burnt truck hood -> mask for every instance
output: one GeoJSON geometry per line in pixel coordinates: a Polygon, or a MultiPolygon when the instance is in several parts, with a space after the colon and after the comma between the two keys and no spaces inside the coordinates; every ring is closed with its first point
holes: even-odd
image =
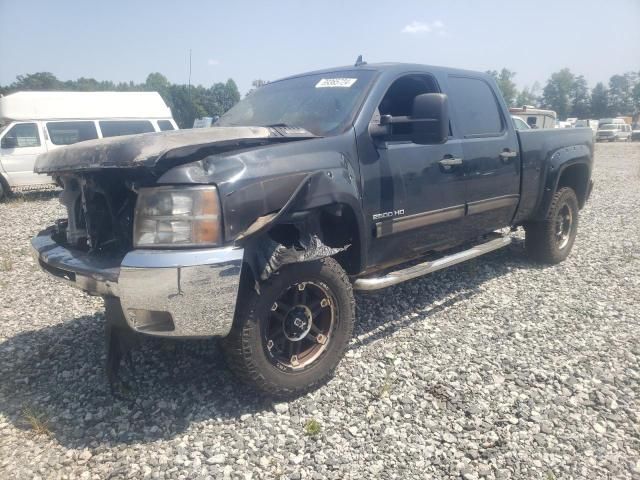
{"type": "Polygon", "coordinates": [[[141,134],[86,141],[53,150],[38,157],[34,169],[36,173],[51,174],[64,172],[97,170],[107,168],[127,168],[144,167],[151,168],[162,166],[167,169],[185,162],[194,161],[195,157],[273,143],[316,138],[313,134],[302,128],[282,127],[262,127],[241,126],[237,127],[216,127],[201,129],[193,129],[141,134]]]}

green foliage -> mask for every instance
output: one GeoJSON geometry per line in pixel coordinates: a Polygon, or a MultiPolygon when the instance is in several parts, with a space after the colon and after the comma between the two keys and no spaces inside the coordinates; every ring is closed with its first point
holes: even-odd
{"type": "Polygon", "coordinates": [[[636,112],[640,112],[640,79],[635,85],[632,91],[632,99],[635,111],[636,112]]]}
{"type": "Polygon", "coordinates": [[[575,85],[576,78],[567,67],[557,72],[553,73],[544,88],[542,100],[544,108],[549,108],[553,110],[557,113],[559,118],[563,119],[570,116],[572,105],[574,101],[575,85]]]}
{"type": "Polygon", "coordinates": [[[486,72],[493,76],[504,98],[508,107],[514,106],[518,94],[516,85],[513,80],[516,74],[516,73],[505,68],[503,68],[499,73],[494,70],[486,72]]]}
{"type": "Polygon", "coordinates": [[[572,102],[570,116],[580,118],[589,118],[591,107],[591,94],[590,94],[586,79],[581,75],[580,75],[575,78],[572,88],[572,102]]]}
{"type": "Polygon", "coordinates": [[[17,86],[16,90],[62,90],[63,83],[56,78],[51,72],[38,72],[37,73],[24,75],[18,75],[16,78],[16,82],[9,88],[13,89],[13,85],[17,86]]]}
{"type": "Polygon", "coordinates": [[[591,109],[590,113],[592,117],[597,119],[605,117],[608,115],[608,91],[602,82],[598,82],[592,90],[591,95],[591,109]]]}
{"type": "Polygon", "coordinates": [[[32,90],[96,91],[156,91],[160,94],[171,109],[175,120],[181,128],[188,128],[192,127],[194,119],[200,117],[221,115],[239,101],[240,95],[236,84],[232,79],[214,84],[210,87],[173,84],[163,75],[157,72],[150,73],[142,85],[131,82],[115,83],[111,81],[99,81],[95,79],[82,77],[76,80],[61,81],[49,72],[36,72],[38,73],[17,76],[15,82],[8,86],[0,87],[0,94],[6,94],[17,91],[32,90]]]}
{"type": "Polygon", "coordinates": [[[519,92],[516,98],[515,105],[519,107],[526,105],[531,105],[535,106],[539,104],[540,100],[540,85],[537,81],[532,86],[523,88],[523,90],[519,92]]]}
{"type": "Polygon", "coordinates": [[[613,75],[609,81],[609,93],[608,97],[610,114],[614,115],[629,115],[633,114],[633,96],[634,84],[636,80],[636,75],[629,72],[623,75],[613,75]]]}
{"type": "Polygon", "coordinates": [[[312,437],[316,436],[320,434],[322,430],[322,426],[321,425],[318,421],[314,419],[310,419],[305,423],[304,427],[304,431],[307,436],[312,436],[312,437]]]}
{"type": "Polygon", "coordinates": [[[247,96],[251,95],[254,91],[263,86],[269,83],[269,81],[265,81],[261,79],[257,79],[252,81],[252,88],[247,92],[245,96],[247,96]]]}

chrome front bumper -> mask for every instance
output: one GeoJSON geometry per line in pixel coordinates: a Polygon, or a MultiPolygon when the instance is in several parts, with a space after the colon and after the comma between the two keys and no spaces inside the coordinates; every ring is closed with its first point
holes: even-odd
{"type": "Polygon", "coordinates": [[[171,337],[200,337],[227,336],[232,326],[239,286],[244,249],[229,247],[211,249],[185,250],[134,250],[123,256],[99,256],[65,248],[52,239],[52,230],[48,229],[39,233],[31,242],[34,257],[42,269],[59,279],[90,294],[119,298],[125,318],[132,329],[151,335],[171,337]]]}

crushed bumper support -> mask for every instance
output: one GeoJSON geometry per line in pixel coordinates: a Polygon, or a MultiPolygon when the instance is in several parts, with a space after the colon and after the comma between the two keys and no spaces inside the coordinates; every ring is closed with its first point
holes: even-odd
{"type": "Polygon", "coordinates": [[[135,250],[123,256],[99,256],[67,248],[55,242],[52,237],[53,229],[43,231],[32,239],[33,256],[44,270],[66,283],[93,295],[119,298],[126,323],[135,331],[156,336],[191,338],[226,336],[232,327],[244,253],[243,249],[230,247],[193,250],[135,250]]]}

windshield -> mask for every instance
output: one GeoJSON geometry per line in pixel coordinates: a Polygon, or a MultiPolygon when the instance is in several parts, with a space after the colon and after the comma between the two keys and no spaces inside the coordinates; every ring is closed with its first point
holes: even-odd
{"type": "Polygon", "coordinates": [[[216,126],[282,126],[301,127],[316,135],[325,136],[342,132],[352,120],[361,103],[375,72],[370,70],[352,70],[309,75],[279,81],[265,85],[248,96],[233,107],[216,122],[216,126]]]}
{"type": "Polygon", "coordinates": [[[612,124],[606,124],[602,126],[601,125],[600,130],[616,130],[618,129],[618,125],[612,124]]]}

